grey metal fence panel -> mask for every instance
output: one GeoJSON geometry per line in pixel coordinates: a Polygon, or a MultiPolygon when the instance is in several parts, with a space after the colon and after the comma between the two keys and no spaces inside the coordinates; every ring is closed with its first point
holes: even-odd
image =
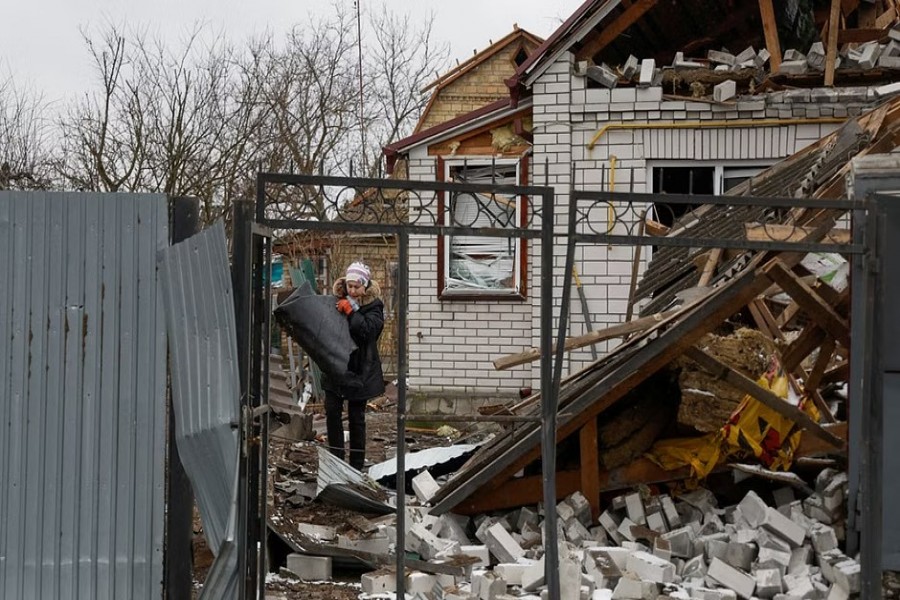
{"type": "Polygon", "coordinates": [[[236,324],[224,226],[219,222],[206,230],[160,253],[159,266],[165,292],[166,315],[171,351],[172,387],[178,449],[187,474],[191,481],[211,548],[217,555],[228,538],[230,521],[234,518],[233,505],[236,501],[237,454],[238,450],[237,432],[233,425],[238,421],[240,385],[238,374],[236,324]]]}
{"type": "Polygon", "coordinates": [[[163,573],[166,349],[161,293],[155,270],[155,253],[168,245],[167,200],[161,195],[0,192],[0,596],[7,598],[161,598],[163,573]]]}

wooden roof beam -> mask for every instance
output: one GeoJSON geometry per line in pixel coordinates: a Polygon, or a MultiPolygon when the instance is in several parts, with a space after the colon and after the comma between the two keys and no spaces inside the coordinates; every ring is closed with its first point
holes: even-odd
{"type": "Polygon", "coordinates": [[[773,0],[759,0],[760,15],[762,20],[764,31],[767,49],[770,54],[770,60],[769,58],[771,72],[776,72],[779,70],[782,56],[781,51],[777,28],[777,24],[773,6],[773,0]]]}
{"type": "Polygon", "coordinates": [[[659,0],[637,0],[607,26],[603,28],[599,35],[582,47],[577,54],[578,60],[592,59],[595,55],[610,44],[621,34],[637,21],[648,11],[656,5],[659,0]]]}

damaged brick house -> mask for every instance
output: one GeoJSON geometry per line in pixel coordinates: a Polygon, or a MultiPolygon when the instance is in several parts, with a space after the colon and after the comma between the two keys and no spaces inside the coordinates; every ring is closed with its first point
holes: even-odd
{"type": "MultiPolygon", "coordinates": [[[[837,129],[846,118],[860,115],[893,93],[900,77],[896,6],[893,1],[869,3],[710,1],[679,2],[587,0],[509,78],[507,96],[444,123],[424,128],[384,149],[390,167],[402,164],[411,179],[549,185],[555,188],[557,226],[566,219],[570,189],[631,192],[720,194],[837,129]]],[[[478,250],[492,255],[501,266],[487,277],[466,274],[467,239],[413,240],[410,251],[409,386],[415,391],[478,396],[505,396],[539,385],[539,368],[536,362],[501,372],[494,371],[493,358],[539,346],[538,246],[521,244],[478,250]],[[472,328],[485,321],[498,326],[472,328]]],[[[634,249],[622,247],[580,247],[576,261],[594,329],[621,322],[646,299],[632,293],[634,249]]],[[[648,224],[664,228],[674,216],[664,203],[648,207],[648,224]]],[[[575,305],[569,335],[583,334],[588,326],[575,305]]],[[[588,351],[570,354],[569,368],[574,371],[592,360],[588,351]]],[[[636,226],[609,213],[605,227],[632,231],[636,226]]],[[[642,270],[649,256],[639,260],[642,270]]]]}

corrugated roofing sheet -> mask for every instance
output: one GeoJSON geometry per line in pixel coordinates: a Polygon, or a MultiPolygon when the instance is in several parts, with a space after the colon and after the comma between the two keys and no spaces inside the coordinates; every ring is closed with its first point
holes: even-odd
{"type": "Polygon", "coordinates": [[[20,600],[54,598],[161,598],[163,573],[166,350],[161,294],[156,274],[155,253],[168,244],[167,200],[161,195],[26,192],[0,192],[0,443],[0,597],[20,600]]]}

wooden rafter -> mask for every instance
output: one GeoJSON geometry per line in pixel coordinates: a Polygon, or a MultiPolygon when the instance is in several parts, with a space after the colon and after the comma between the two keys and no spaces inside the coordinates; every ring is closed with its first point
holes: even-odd
{"type": "Polygon", "coordinates": [[[759,0],[760,13],[763,25],[767,49],[770,54],[769,60],[771,71],[776,72],[779,70],[781,62],[781,52],[774,9],[773,6],[773,0],[759,0]]]}
{"type": "Polygon", "coordinates": [[[692,360],[709,373],[757,400],[764,405],[789,419],[808,432],[838,448],[843,447],[843,441],[828,432],[799,408],[760,386],[742,374],[696,347],[691,347],[685,352],[685,356],[692,360]]]}
{"type": "Polygon", "coordinates": [[[587,43],[579,50],[577,55],[580,60],[590,59],[599,52],[606,47],[638,20],[643,15],[657,4],[658,0],[637,0],[607,26],[603,28],[599,35],[587,43]]]}
{"type": "Polygon", "coordinates": [[[835,70],[837,54],[839,21],[841,5],[841,0],[832,0],[831,5],[828,23],[824,85],[829,87],[834,85],[835,70]]]}
{"type": "Polygon", "coordinates": [[[850,331],[848,322],[835,311],[823,298],[779,261],[775,261],[765,270],[766,274],[786,292],[794,300],[800,304],[804,309],[831,336],[848,348],[850,344],[850,331]]]}

